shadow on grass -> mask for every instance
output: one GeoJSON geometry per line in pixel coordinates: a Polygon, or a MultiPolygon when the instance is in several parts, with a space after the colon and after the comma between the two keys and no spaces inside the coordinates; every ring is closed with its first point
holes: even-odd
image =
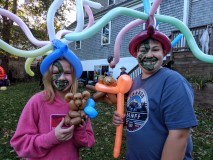
{"type": "MultiPolygon", "coordinates": [[[[39,82],[31,82],[27,83],[19,83],[8,87],[6,91],[0,91],[0,136],[0,160],[15,160],[19,159],[14,151],[10,146],[9,141],[13,134],[16,128],[17,123],[22,110],[26,103],[33,94],[40,91],[39,82]]],[[[95,160],[99,159],[104,160],[112,160],[114,159],[112,155],[113,151],[115,134],[115,128],[112,124],[112,115],[115,109],[115,106],[109,106],[103,103],[96,103],[96,108],[99,114],[97,118],[92,120],[93,129],[95,134],[96,143],[92,149],[87,149],[83,148],[80,152],[81,156],[81,160],[95,160]]],[[[193,129],[194,150],[193,155],[195,160],[213,160],[213,108],[204,108],[201,106],[196,106],[195,109],[197,117],[199,121],[199,126],[193,129]]],[[[121,160],[125,159],[125,134],[123,134],[123,142],[121,152],[119,159],[121,160]]],[[[84,88],[79,88],[80,91],[84,90],[84,88]]]]}

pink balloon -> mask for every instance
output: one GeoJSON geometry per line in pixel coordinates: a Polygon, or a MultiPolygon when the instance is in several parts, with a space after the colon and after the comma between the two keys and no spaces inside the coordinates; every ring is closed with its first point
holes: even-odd
{"type": "MultiPolygon", "coordinates": [[[[122,29],[118,34],[115,41],[114,50],[114,60],[110,63],[110,67],[114,68],[117,63],[119,62],[120,56],[120,48],[122,40],[126,32],[127,32],[131,29],[139,25],[145,23],[143,22],[147,22],[145,21],[140,19],[136,19],[138,20],[135,20],[131,22],[124,27],[122,29]]],[[[154,14],[157,10],[157,9],[160,4],[162,0],[156,0],[151,7],[150,14],[150,15],[154,15],[154,14]]]]}
{"type": "Polygon", "coordinates": [[[57,32],[56,35],[56,39],[61,39],[61,37],[69,33],[73,32],[74,31],[66,30],[61,30],[57,32]]]}
{"type": "Polygon", "coordinates": [[[88,5],[84,5],[85,10],[87,14],[89,17],[89,22],[86,28],[85,29],[89,28],[90,27],[94,24],[94,19],[92,11],[88,5]]]}
{"type": "Polygon", "coordinates": [[[162,0],[156,0],[151,7],[150,12],[151,17],[153,15],[154,15],[157,10],[157,9],[159,6],[162,0]]]}
{"type": "Polygon", "coordinates": [[[122,40],[126,32],[127,32],[131,29],[139,25],[144,23],[146,21],[139,19],[137,19],[131,22],[121,29],[121,30],[118,34],[115,41],[114,50],[114,60],[110,63],[110,67],[114,68],[117,63],[119,62],[120,56],[120,48],[122,40]]]}
{"type": "Polygon", "coordinates": [[[0,15],[7,17],[14,21],[14,22],[18,24],[25,34],[30,41],[35,45],[41,47],[46,45],[50,43],[49,41],[40,41],[35,38],[32,34],[28,27],[26,25],[19,17],[12,13],[4,9],[0,9],[0,15]]]}

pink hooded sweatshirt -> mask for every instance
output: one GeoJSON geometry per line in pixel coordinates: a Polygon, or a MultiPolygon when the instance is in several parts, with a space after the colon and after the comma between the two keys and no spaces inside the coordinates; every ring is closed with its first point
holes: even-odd
{"type": "Polygon", "coordinates": [[[19,156],[31,160],[37,159],[42,160],[79,160],[79,148],[83,147],[87,147],[89,148],[93,146],[95,142],[94,135],[92,130],[91,123],[89,119],[85,127],[76,127],[74,131],[73,137],[69,140],[65,142],[59,142],[56,138],[54,131],[54,128],[51,127],[51,119],[52,115],[66,115],[69,111],[69,107],[68,103],[62,102],[58,96],[56,96],[55,101],[51,104],[44,100],[44,92],[40,92],[31,97],[31,98],[26,105],[21,114],[16,131],[10,142],[12,146],[18,155],[19,156]]]}

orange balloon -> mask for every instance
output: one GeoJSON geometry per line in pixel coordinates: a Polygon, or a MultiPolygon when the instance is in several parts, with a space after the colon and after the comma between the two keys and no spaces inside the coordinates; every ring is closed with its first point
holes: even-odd
{"type": "MultiPolygon", "coordinates": [[[[117,94],[117,111],[122,117],[124,113],[124,94],[128,92],[130,90],[132,83],[132,79],[127,75],[121,75],[118,80],[117,82],[117,86],[114,87],[105,85],[104,84],[96,83],[95,88],[97,91],[109,93],[113,94],[117,94]]],[[[113,154],[114,158],[118,158],[120,154],[120,151],[122,140],[123,125],[120,125],[116,127],[116,134],[114,148],[113,154]]]]}
{"type": "Polygon", "coordinates": [[[110,86],[99,83],[96,83],[95,88],[97,91],[109,93],[115,94],[119,93],[118,84],[116,85],[118,86],[110,86]]]}
{"type": "Polygon", "coordinates": [[[86,88],[93,91],[96,91],[96,93],[94,93],[92,97],[95,102],[99,102],[103,101],[110,105],[116,104],[117,100],[116,96],[115,94],[111,94],[104,92],[100,92],[95,89],[95,86],[91,85],[86,85],[86,88]]]}

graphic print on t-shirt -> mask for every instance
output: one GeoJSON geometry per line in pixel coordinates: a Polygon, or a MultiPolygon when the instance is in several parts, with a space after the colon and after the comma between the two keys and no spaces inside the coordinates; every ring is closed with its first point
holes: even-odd
{"type": "Polygon", "coordinates": [[[145,90],[140,88],[140,89],[135,90],[130,93],[128,97],[127,105],[126,118],[126,123],[127,131],[132,132],[134,132],[140,130],[146,123],[148,119],[149,107],[148,98],[146,93],[145,90]]]}
{"type": "MultiPolygon", "coordinates": [[[[67,114],[52,114],[50,117],[50,131],[57,127],[57,126],[62,120],[66,115],[67,114]]],[[[67,126],[63,125],[64,126],[61,126],[66,128],[70,126],[67,126]]]]}

